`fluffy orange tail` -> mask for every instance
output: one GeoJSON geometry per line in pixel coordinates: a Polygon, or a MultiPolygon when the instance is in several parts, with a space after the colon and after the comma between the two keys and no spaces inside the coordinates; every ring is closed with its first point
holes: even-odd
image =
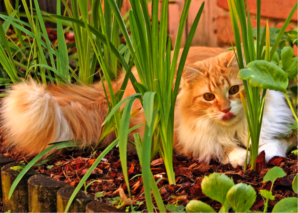
{"type": "Polygon", "coordinates": [[[34,155],[39,153],[45,149],[50,143],[59,141],[74,140],[80,141],[80,145],[83,147],[97,142],[101,133],[101,125],[107,113],[107,106],[106,99],[103,92],[91,87],[83,86],[48,86],[37,84],[32,79],[29,83],[24,82],[13,86],[9,92],[8,96],[3,99],[1,111],[1,117],[2,126],[7,135],[6,146],[14,148],[23,153],[30,155],[34,155]]]}

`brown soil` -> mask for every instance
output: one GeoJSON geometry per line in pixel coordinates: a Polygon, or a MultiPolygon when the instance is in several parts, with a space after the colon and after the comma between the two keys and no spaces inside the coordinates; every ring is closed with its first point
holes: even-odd
{"type": "MultiPolygon", "coordinates": [[[[201,182],[204,177],[214,172],[223,173],[232,178],[236,184],[242,182],[250,185],[255,188],[257,195],[256,201],[251,210],[256,211],[262,211],[264,202],[259,193],[260,188],[270,190],[271,182],[263,183],[262,181],[264,176],[268,170],[274,166],[279,166],[286,172],[287,176],[276,181],[273,188],[273,193],[275,200],[269,202],[268,212],[270,211],[277,202],[286,197],[292,197],[296,196],[292,189],[292,182],[297,172],[297,156],[290,154],[285,158],[279,157],[275,157],[266,164],[264,158],[264,152],[258,156],[255,172],[248,169],[245,173],[241,167],[234,168],[230,165],[223,165],[213,161],[208,164],[190,160],[182,156],[174,155],[173,159],[177,185],[170,185],[169,186],[162,158],[157,158],[151,162],[151,169],[158,184],[159,189],[165,204],[173,204],[182,209],[191,199],[197,199],[207,203],[218,211],[222,204],[212,200],[203,194],[201,188],[201,182]]],[[[88,193],[99,196],[97,199],[124,210],[130,205],[130,201],[123,202],[128,196],[127,188],[123,177],[118,149],[115,148],[107,154],[90,177],[87,183],[96,180],[87,189],[88,193]]],[[[33,169],[52,178],[74,186],[76,186],[82,177],[94,162],[100,151],[91,159],[90,152],[74,151],[58,155],[46,164],[37,167],[33,167],[33,169]]],[[[145,203],[144,191],[141,174],[141,167],[136,154],[128,154],[128,171],[133,203],[136,209],[134,210],[143,210],[146,208],[145,203]]],[[[9,152],[0,146],[0,153],[15,160],[28,162],[30,159],[19,156],[17,153],[9,152]]]]}

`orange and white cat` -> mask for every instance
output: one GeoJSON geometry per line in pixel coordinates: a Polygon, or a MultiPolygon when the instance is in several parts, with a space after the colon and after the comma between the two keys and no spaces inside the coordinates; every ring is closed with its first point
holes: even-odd
{"type": "MultiPolygon", "coordinates": [[[[181,89],[177,98],[175,113],[175,151],[207,162],[212,159],[216,159],[225,164],[230,163],[234,166],[243,165],[246,153],[247,133],[247,124],[239,93],[241,91],[245,94],[242,81],[237,77],[239,70],[233,52],[227,52],[221,48],[191,47],[187,59],[181,83],[181,89]]],[[[75,140],[83,147],[95,145],[98,141],[101,133],[101,125],[107,115],[108,107],[102,84],[98,83],[91,86],[65,85],[40,85],[32,80],[14,85],[2,102],[1,113],[2,125],[7,136],[6,146],[12,147],[25,154],[34,155],[47,148],[50,143],[58,141],[75,140]]],[[[275,155],[284,156],[291,143],[281,137],[291,132],[289,126],[292,122],[292,115],[281,93],[269,90],[267,94],[260,140],[260,151],[265,150],[267,161],[275,155]]],[[[132,110],[139,110],[138,114],[131,118],[130,126],[146,122],[140,102],[135,102],[132,110]]],[[[124,98],[136,93],[130,81],[124,93],[124,98]]],[[[100,145],[106,147],[115,137],[114,132],[105,138],[100,145]]],[[[125,77],[121,76],[117,81],[113,83],[113,88],[116,92],[125,77]]],[[[138,132],[143,135],[144,127],[140,127],[128,136],[133,140],[133,133],[138,132]]],[[[132,71],[138,80],[136,69],[132,71]]]]}

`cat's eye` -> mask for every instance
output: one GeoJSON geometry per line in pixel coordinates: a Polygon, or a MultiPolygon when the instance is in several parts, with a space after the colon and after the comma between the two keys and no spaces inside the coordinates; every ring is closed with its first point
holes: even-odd
{"type": "Polygon", "coordinates": [[[239,85],[234,85],[236,86],[232,86],[229,90],[229,94],[233,95],[239,92],[239,85]]]}
{"type": "Polygon", "coordinates": [[[215,97],[215,95],[211,93],[205,93],[203,96],[206,101],[212,101],[215,97]]]}

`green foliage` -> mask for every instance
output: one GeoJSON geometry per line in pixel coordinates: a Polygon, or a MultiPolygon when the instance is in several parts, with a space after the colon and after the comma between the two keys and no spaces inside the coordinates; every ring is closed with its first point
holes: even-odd
{"type": "Polygon", "coordinates": [[[295,178],[293,179],[292,188],[293,190],[297,195],[298,191],[298,183],[297,185],[298,174],[296,174],[295,178]]]}
{"type": "Polygon", "coordinates": [[[290,47],[284,47],[281,52],[281,58],[282,66],[285,73],[286,71],[289,81],[292,81],[297,75],[297,68],[298,58],[296,57],[294,57],[294,52],[292,48],[290,47]]]}
{"type": "Polygon", "coordinates": [[[275,198],[272,194],[272,192],[267,190],[260,190],[260,195],[266,199],[274,200],[275,198]]]}
{"type": "Polygon", "coordinates": [[[274,207],[272,211],[272,213],[285,212],[297,212],[298,207],[297,203],[298,205],[298,199],[295,197],[288,197],[290,198],[285,198],[278,202],[274,207]]]}
{"type": "Polygon", "coordinates": [[[228,202],[233,208],[237,212],[246,212],[251,208],[255,201],[256,197],[256,193],[253,187],[243,183],[238,183],[240,184],[235,185],[232,187],[231,187],[226,196],[226,198],[228,202]]]}
{"type": "Polygon", "coordinates": [[[44,150],[36,156],[25,166],[17,177],[14,181],[10,189],[9,194],[9,198],[11,197],[16,187],[20,181],[23,177],[36,162],[44,156],[50,152],[55,149],[61,149],[71,147],[76,147],[77,145],[72,141],[66,141],[64,142],[58,142],[51,145],[51,146],[44,150]]]}
{"type": "Polygon", "coordinates": [[[284,24],[280,30],[270,29],[267,22],[266,28],[262,30],[260,26],[261,20],[261,0],[257,0],[257,11],[256,15],[257,19],[257,26],[255,31],[253,31],[248,7],[246,9],[244,0],[228,0],[228,2],[233,29],[236,46],[238,63],[240,70],[239,77],[243,79],[246,96],[246,100],[242,99],[243,106],[246,114],[251,141],[250,154],[250,164],[252,169],[255,169],[255,163],[258,153],[259,142],[266,91],[268,89],[278,90],[283,92],[290,106],[296,121],[298,120],[295,112],[286,94],[286,89],[288,86],[288,77],[292,78],[294,74],[294,62],[298,59],[292,59],[292,55],[285,49],[283,54],[284,70],[283,70],[275,64],[279,62],[276,56],[277,55],[276,51],[279,45],[287,27],[298,6],[298,3],[295,4],[284,24]],[[244,67],[246,63],[248,67],[244,67]]]}
{"type": "Polygon", "coordinates": [[[280,167],[274,166],[276,167],[271,168],[266,174],[263,179],[263,183],[268,182],[266,181],[271,181],[273,185],[277,178],[281,178],[287,175],[286,174],[280,167]]]}
{"type": "MultiPolygon", "coordinates": [[[[219,212],[229,212],[230,205],[236,212],[250,212],[250,209],[253,205],[256,199],[256,192],[252,186],[243,183],[239,183],[235,185],[232,180],[224,174],[213,173],[213,174],[204,177],[201,186],[202,186],[202,190],[208,197],[221,203],[222,207],[219,212]]],[[[272,195],[272,191],[273,185],[277,178],[281,178],[286,175],[282,169],[278,167],[273,167],[268,171],[264,177],[263,182],[271,181],[272,183],[270,191],[264,190],[260,190],[260,195],[264,197],[266,201],[264,205],[264,213],[268,212],[267,211],[268,203],[269,199],[274,201],[274,196],[272,195]]],[[[297,198],[286,198],[277,203],[272,212],[292,212],[295,207],[297,208],[297,198]]],[[[215,212],[213,208],[207,204],[206,204],[201,201],[191,200],[186,207],[186,212],[215,212]]],[[[297,174],[293,181],[293,189],[296,194],[297,192],[297,174]]]]}
{"type": "Polygon", "coordinates": [[[185,212],[185,207],[183,205],[179,205],[167,204],[166,207],[167,210],[171,212],[185,212]]]}
{"type": "Polygon", "coordinates": [[[186,211],[189,212],[196,212],[200,213],[207,212],[216,212],[212,207],[207,204],[204,203],[204,202],[196,200],[191,200],[186,206],[186,211]]]}
{"type": "Polygon", "coordinates": [[[19,171],[19,172],[23,170],[24,168],[24,166],[14,166],[10,168],[12,170],[19,171]]]}
{"type": "Polygon", "coordinates": [[[265,204],[264,205],[264,212],[267,212],[267,210],[269,199],[272,200],[274,200],[274,196],[272,195],[272,191],[274,183],[275,182],[277,178],[281,178],[287,175],[286,174],[280,167],[276,167],[276,166],[272,168],[266,173],[266,174],[263,179],[263,183],[268,182],[266,181],[271,181],[272,184],[271,185],[270,191],[265,190],[261,190],[260,193],[266,200],[265,204]]]}
{"type": "Polygon", "coordinates": [[[287,76],[281,68],[273,63],[268,62],[264,60],[257,60],[248,64],[246,69],[242,69],[239,73],[239,77],[244,80],[247,80],[249,84],[253,87],[259,87],[265,89],[270,89],[285,92],[288,85],[288,80],[287,76]]]}
{"type": "MultiPolygon", "coordinates": [[[[162,1],[161,8],[158,0],[152,0],[152,18],[150,19],[148,6],[145,0],[130,0],[132,9],[129,13],[129,18],[131,33],[130,37],[118,7],[114,1],[108,1],[109,6],[126,41],[127,46],[133,58],[140,80],[138,83],[132,81],[134,88],[140,92],[140,100],[143,106],[146,119],[144,136],[142,140],[139,135],[134,135],[135,144],[142,167],[142,175],[144,184],[146,204],[149,212],[153,211],[151,192],[152,191],[157,204],[160,211],[166,211],[158,190],[150,168],[151,159],[159,152],[164,161],[169,182],[175,185],[175,178],[172,159],[173,149],[174,121],[174,113],[176,98],[180,83],[182,72],[188,51],[202,12],[204,4],[200,7],[187,39],[179,64],[178,63],[178,55],[180,48],[184,29],[191,1],[186,1],[184,5],[174,48],[173,55],[171,55],[171,41],[167,34],[168,22],[168,0],[162,1]],[[175,76],[177,65],[178,67],[176,78],[175,76]],[[158,18],[160,14],[160,23],[158,18]]],[[[126,156],[125,147],[127,143],[127,135],[125,131],[131,112],[131,107],[123,109],[122,119],[119,128],[123,133],[121,138],[123,151],[119,151],[123,169],[126,170],[126,156]]],[[[126,172],[124,172],[124,178],[127,183],[128,179],[126,172]]],[[[131,105],[132,100],[126,103],[131,105]]],[[[114,109],[111,109],[112,114],[114,109]]],[[[110,113],[107,117],[109,119],[110,113]]]]}
{"type": "Polygon", "coordinates": [[[228,205],[226,202],[226,196],[231,187],[234,186],[233,180],[223,174],[214,173],[207,176],[205,176],[203,180],[201,185],[202,187],[202,191],[209,197],[223,204],[226,212],[229,209],[228,205]]]}

